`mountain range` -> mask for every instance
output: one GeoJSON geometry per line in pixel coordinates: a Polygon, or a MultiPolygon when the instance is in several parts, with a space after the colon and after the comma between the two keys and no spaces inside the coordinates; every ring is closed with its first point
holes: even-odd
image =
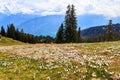
{"type": "MultiPolygon", "coordinates": [[[[105,29],[106,25],[101,25],[103,26],[98,26],[92,27],[82,30],[81,34],[83,38],[84,37],[90,37],[97,36],[101,35],[105,33],[105,29]]],[[[114,30],[112,31],[116,32],[120,32],[120,24],[118,22],[117,24],[113,24],[113,28],[114,30]]]]}
{"type": "MultiPolygon", "coordinates": [[[[14,23],[15,27],[17,27],[19,29],[23,29],[24,31],[24,32],[36,35],[49,35],[54,37],[58,29],[62,22],[63,23],[64,23],[64,19],[65,15],[50,15],[46,16],[34,15],[23,14],[19,13],[20,14],[0,14],[0,26],[4,26],[6,29],[8,24],[9,25],[10,23],[14,23]]],[[[94,15],[90,14],[87,14],[83,15],[77,16],[78,27],[81,27],[82,31],[82,36],[90,36],[94,34],[96,34],[95,31],[101,31],[97,33],[99,33],[103,31],[102,30],[103,26],[101,27],[102,26],[98,26],[96,25],[104,25],[108,24],[108,19],[105,17],[101,15],[94,15]],[[95,26],[97,27],[92,27],[95,26]]],[[[113,23],[119,23],[120,21],[120,17],[118,17],[113,19],[113,23]]]]}

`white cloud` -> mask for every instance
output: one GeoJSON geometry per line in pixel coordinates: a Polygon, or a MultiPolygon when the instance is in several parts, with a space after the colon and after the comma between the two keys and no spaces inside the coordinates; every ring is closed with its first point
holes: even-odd
{"type": "Polygon", "coordinates": [[[119,7],[120,3],[120,0],[3,0],[5,1],[1,0],[0,1],[0,13],[5,13],[9,14],[7,13],[14,14],[18,13],[29,14],[33,14],[46,15],[63,14],[64,14],[66,10],[66,6],[69,4],[74,4],[75,6],[77,15],[90,14],[97,14],[106,16],[107,18],[111,18],[120,16],[120,5],[119,7]]]}

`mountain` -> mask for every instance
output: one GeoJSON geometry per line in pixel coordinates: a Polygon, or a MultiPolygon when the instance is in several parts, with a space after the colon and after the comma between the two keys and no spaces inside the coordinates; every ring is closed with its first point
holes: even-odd
{"type": "MultiPolygon", "coordinates": [[[[104,34],[104,30],[106,26],[107,25],[101,25],[103,26],[98,26],[92,27],[82,30],[81,34],[83,38],[84,37],[89,37],[96,36],[104,34]]],[[[120,32],[120,24],[118,22],[117,24],[113,24],[114,28],[114,32],[120,32]]]]}
{"type": "Polygon", "coordinates": [[[22,29],[23,28],[25,32],[30,33],[37,35],[41,35],[39,34],[45,35],[49,35],[54,36],[56,33],[59,27],[64,20],[64,16],[60,15],[62,16],[58,15],[53,15],[55,16],[43,16],[34,18],[25,22],[20,24],[21,25],[16,26],[22,29]]]}
{"type": "MultiPolygon", "coordinates": [[[[56,33],[58,29],[62,22],[63,24],[64,20],[64,17],[66,16],[62,15],[49,15],[47,16],[42,16],[36,17],[27,21],[26,21],[23,23],[19,24],[21,25],[16,26],[21,29],[23,28],[25,32],[37,35],[48,35],[55,36],[56,33]]],[[[87,15],[89,14],[85,15],[77,16],[78,26],[79,27],[81,27],[83,29],[90,27],[88,26],[93,26],[107,23],[107,21],[105,17],[100,15],[87,15]],[[97,17],[97,21],[96,19],[97,17]]]]}
{"type": "Polygon", "coordinates": [[[5,14],[0,14],[0,26],[4,26],[6,28],[8,27],[6,26],[12,23],[14,23],[15,27],[17,27],[19,29],[23,29],[24,31],[24,32],[36,35],[48,35],[55,36],[56,33],[60,25],[60,24],[64,22],[64,16],[62,15],[55,15],[43,16],[35,15],[19,14],[13,14],[9,15],[5,14]]]}
{"type": "Polygon", "coordinates": [[[34,18],[35,17],[39,17],[35,15],[31,15],[21,14],[10,14],[12,15],[8,14],[0,14],[0,26],[4,25],[3,26],[5,27],[10,24],[13,23],[14,23],[15,27],[16,26],[24,22],[34,18]]]}
{"type": "MultiPolygon", "coordinates": [[[[8,24],[9,25],[10,23],[14,23],[15,27],[17,27],[19,29],[23,29],[24,31],[24,32],[36,35],[49,35],[55,37],[57,31],[60,25],[60,24],[64,22],[64,19],[65,15],[50,15],[46,16],[34,15],[23,14],[19,13],[20,14],[0,14],[0,26],[2,26],[3,25],[6,29],[8,24]]],[[[83,14],[85,15],[81,15],[77,16],[78,26],[79,28],[80,26],[82,30],[89,28],[90,26],[103,25],[107,24],[109,19],[108,19],[105,17],[101,15],[83,14]]],[[[113,23],[119,23],[120,21],[120,17],[115,18],[113,19],[113,23]]],[[[86,34],[84,33],[82,33],[82,34],[86,34]]],[[[87,34],[87,31],[86,33],[87,34]]]]}

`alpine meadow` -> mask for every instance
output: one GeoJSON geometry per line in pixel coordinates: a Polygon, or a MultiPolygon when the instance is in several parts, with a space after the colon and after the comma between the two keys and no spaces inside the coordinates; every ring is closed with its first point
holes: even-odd
{"type": "Polygon", "coordinates": [[[70,1],[64,0],[57,1],[51,0],[36,0],[32,1],[22,0],[21,1],[17,0],[5,0],[4,2],[0,0],[0,27],[1,25],[0,34],[0,80],[120,80],[120,17],[119,13],[120,5],[119,7],[120,1],[118,0],[111,0],[102,1],[104,0],[99,1],[99,0],[94,1],[90,0],[89,1],[85,0],[83,1],[73,0],[75,1],[69,0],[70,1]]]}

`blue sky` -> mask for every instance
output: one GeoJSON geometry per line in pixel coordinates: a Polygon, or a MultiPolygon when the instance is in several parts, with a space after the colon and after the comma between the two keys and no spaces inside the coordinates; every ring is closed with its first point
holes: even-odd
{"type": "Polygon", "coordinates": [[[119,17],[120,15],[120,0],[0,0],[0,13],[11,14],[21,13],[26,14],[35,14],[43,16],[50,15],[61,15],[65,14],[66,8],[67,5],[70,4],[74,4],[76,8],[76,11],[77,15],[92,14],[98,15],[102,15],[109,19],[119,17]]]}
{"type": "Polygon", "coordinates": [[[40,34],[44,35],[45,33],[49,35],[55,35],[59,26],[63,21],[64,17],[61,19],[60,18],[62,17],[59,17],[59,20],[55,23],[57,24],[54,23],[56,19],[56,17],[52,18],[54,19],[49,18],[52,14],[52,16],[59,15],[57,16],[64,16],[66,11],[66,8],[68,4],[74,4],[75,6],[77,18],[78,23],[78,27],[81,27],[81,29],[85,29],[91,27],[102,25],[106,25],[108,24],[108,20],[111,19],[113,20],[113,23],[120,23],[120,0],[0,0],[0,26],[5,26],[11,23],[14,23],[19,29],[19,25],[23,25],[22,27],[25,31],[26,32],[34,34],[40,34]],[[41,33],[37,31],[33,30],[28,30],[28,27],[31,26],[31,25],[37,29],[43,27],[38,25],[43,25],[45,26],[44,27],[49,28],[50,26],[48,25],[53,25],[51,26],[55,28],[54,29],[52,28],[49,29],[49,33],[48,31],[44,31],[44,28],[40,29],[41,33]],[[31,22],[36,19],[36,17],[41,18],[45,17],[47,19],[42,22],[42,20],[44,19],[40,19],[40,22],[39,20],[38,24],[37,26],[35,22],[34,24],[32,23],[26,23],[26,22],[31,22]],[[40,24],[41,21],[42,23],[40,24]],[[28,24],[30,25],[25,25],[28,24]]]}

